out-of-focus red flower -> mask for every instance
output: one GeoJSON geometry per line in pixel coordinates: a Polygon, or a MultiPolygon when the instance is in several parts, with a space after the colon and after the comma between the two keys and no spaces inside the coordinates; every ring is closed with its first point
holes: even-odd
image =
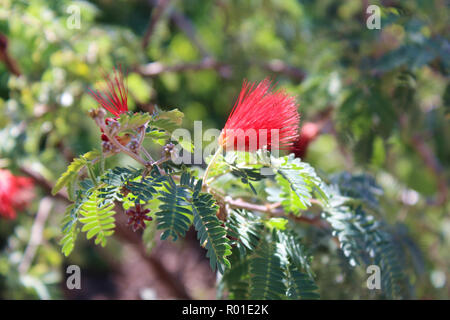
{"type": "Polygon", "coordinates": [[[300,135],[299,137],[293,146],[291,150],[295,155],[297,157],[303,159],[306,155],[309,144],[315,139],[316,139],[319,134],[320,130],[320,126],[313,122],[306,122],[301,128],[300,135]]]}
{"type": "Polygon", "coordinates": [[[300,135],[298,131],[300,118],[297,110],[298,106],[294,97],[289,95],[283,90],[272,91],[270,80],[266,79],[259,83],[259,84],[244,82],[239,96],[225,125],[220,138],[219,143],[226,149],[254,151],[265,146],[270,150],[274,148],[281,149],[289,149],[300,135]],[[272,136],[274,140],[272,145],[272,136]]]}
{"type": "Polygon", "coordinates": [[[16,210],[22,210],[27,207],[34,196],[34,185],[31,179],[26,177],[14,176],[9,170],[0,169],[0,216],[9,219],[14,219],[16,216],[16,210]]]}

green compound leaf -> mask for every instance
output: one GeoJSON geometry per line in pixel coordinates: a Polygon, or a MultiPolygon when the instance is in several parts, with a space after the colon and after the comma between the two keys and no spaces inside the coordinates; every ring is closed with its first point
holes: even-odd
{"type": "Polygon", "coordinates": [[[84,154],[84,155],[79,158],[74,159],[71,163],[66,170],[57,181],[55,185],[52,190],[52,195],[54,195],[60,191],[63,187],[73,182],[77,177],[81,169],[85,166],[91,161],[99,157],[100,157],[100,152],[96,150],[84,154]]]}
{"type": "Polygon", "coordinates": [[[190,208],[191,204],[188,200],[191,196],[189,189],[183,186],[177,186],[172,177],[169,176],[168,180],[164,185],[166,191],[160,191],[160,196],[158,199],[162,202],[159,207],[160,211],[156,213],[158,226],[156,228],[164,230],[160,238],[165,241],[170,235],[175,242],[179,236],[183,237],[191,225],[192,223],[192,212],[190,208]]]}
{"type": "Polygon", "coordinates": [[[78,220],[84,225],[81,232],[87,232],[86,238],[91,240],[95,235],[95,244],[100,244],[103,248],[107,242],[107,237],[111,236],[114,232],[115,224],[115,220],[114,216],[116,212],[114,210],[114,203],[109,203],[103,204],[103,199],[98,195],[98,191],[94,191],[89,197],[87,201],[82,206],[80,212],[83,217],[78,220]]]}
{"type": "MultiPolygon", "coordinates": [[[[210,260],[210,264],[213,271],[217,268],[220,273],[224,274],[224,266],[229,267],[231,266],[229,261],[226,257],[232,254],[228,238],[226,236],[227,232],[216,215],[218,207],[217,207],[213,198],[210,194],[194,192],[192,208],[194,216],[194,226],[197,232],[197,237],[199,240],[201,245],[207,249],[207,256],[210,260]]],[[[197,183],[200,185],[199,189],[201,189],[201,180],[197,183]]]]}

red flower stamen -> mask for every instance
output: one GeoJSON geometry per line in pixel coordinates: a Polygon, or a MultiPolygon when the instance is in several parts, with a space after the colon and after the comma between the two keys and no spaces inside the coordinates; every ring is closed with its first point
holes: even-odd
{"type": "Polygon", "coordinates": [[[128,94],[128,89],[125,84],[123,74],[121,70],[114,68],[113,76],[104,74],[104,78],[107,86],[107,90],[99,91],[94,90],[90,90],[89,94],[100,104],[100,106],[107,110],[117,117],[123,113],[128,112],[127,98],[128,94]]]}
{"type": "Polygon", "coordinates": [[[263,148],[265,145],[270,151],[272,148],[283,149],[289,149],[298,138],[299,134],[298,130],[299,126],[300,117],[297,110],[298,107],[294,97],[287,94],[284,90],[272,91],[270,80],[266,79],[257,85],[244,81],[240,94],[226,123],[222,132],[219,142],[226,149],[253,151],[263,148]],[[273,137],[276,144],[273,144],[272,135],[278,135],[273,137]]]}

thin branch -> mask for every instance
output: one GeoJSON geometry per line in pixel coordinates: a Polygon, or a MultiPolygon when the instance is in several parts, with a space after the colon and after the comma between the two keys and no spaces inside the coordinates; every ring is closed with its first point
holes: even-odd
{"type": "Polygon", "coordinates": [[[432,150],[425,142],[423,138],[420,135],[416,134],[411,137],[411,146],[413,147],[427,167],[428,167],[435,177],[437,181],[438,185],[438,195],[434,205],[440,206],[446,202],[448,196],[448,192],[446,178],[444,171],[436,156],[434,154],[432,150]]]}
{"type": "Polygon", "coordinates": [[[30,267],[36,253],[37,249],[40,244],[42,240],[42,236],[45,223],[53,205],[51,198],[47,196],[42,199],[39,206],[31,231],[30,239],[28,244],[26,248],[22,259],[18,267],[19,274],[26,274],[30,267]]]}
{"type": "Polygon", "coordinates": [[[168,5],[170,1],[168,0],[155,0],[150,2],[154,3],[154,7],[150,16],[149,23],[149,24],[143,37],[142,41],[142,45],[143,49],[146,49],[150,41],[150,39],[153,33],[157,23],[159,21],[168,5]]]}
{"type": "MultiPolygon", "coordinates": [[[[46,179],[43,176],[36,172],[31,169],[24,167],[20,167],[20,171],[24,174],[29,177],[33,180],[34,184],[39,186],[43,189],[48,193],[50,194],[53,187],[53,185],[46,179]]],[[[67,199],[69,199],[68,195],[63,189],[56,194],[55,193],[54,197],[64,201],[70,201],[67,199]]]]}
{"type": "Polygon", "coordinates": [[[221,76],[228,79],[231,75],[231,69],[227,64],[220,63],[215,60],[211,58],[203,58],[200,62],[190,63],[183,63],[172,65],[173,66],[166,65],[160,62],[155,62],[149,63],[145,65],[138,66],[135,71],[143,76],[150,77],[155,77],[168,72],[180,72],[193,71],[214,70],[218,71],[221,76]]]}
{"type": "Polygon", "coordinates": [[[7,48],[8,50],[8,40],[6,36],[0,33],[0,61],[4,61],[3,62],[10,73],[14,74],[16,76],[20,76],[21,74],[20,70],[17,63],[9,54],[7,48]]]}
{"type": "MultiPolygon", "coordinates": [[[[279,203],[262,205],[249,203],[244,201],[241,199],[233,199],[229,197],[225,197],[222,201],[229,205],[231,208],[244,209],[251,211],[255,211],[265,213],[271,216],[286,216],[286,213],[283,209],[279,203]]],[[[320,228],[329,228],[329,225],[318,216],[314,215],[313,216],[304,214],[300,216],[297,216],[292,213],[288,213],[287,215],[292,217],[294,220],[305,223],[313,225],[320,228]]],[[[316,204],[320,204],[320,202],[314,199],[311,199],[311,203],[316,204]]]]}
{"type": "Polygon", "coordinates": [[[183,31],[190,40],[193,45],[198,49],[202,57],[206,58],[211,56],[203,45],[198,39],[196,35],[195,29],[193,25],[189,19],[175,9],[171,9],[170,18],[177,26],[179,29],[183,31]]]}
{"type": "Polygon", "coordinates": [[[145,166],[147,166],[148,162],[143,159],[137,154],[125,147],[120,143],[117,140],[114,135],[111,134],[109,129],[104,123],[101,118],[96,117],[94,119],[97,124],[103,131],[103,132],[107,137],[110,142],[121,151],[128,155],[135,160],[145,166]]]}
{"type": "Polygon", "coordinates": [[[282,74],[283,74],[300,83],[301,82],[305,79],[306,75],[306,73],[302,70],[296,67],[287,64],[281,60],[277,59],[274,59],[267,62],[265,62],[259,63],[260,66],[265,69],[275,73],[282,74]]]}

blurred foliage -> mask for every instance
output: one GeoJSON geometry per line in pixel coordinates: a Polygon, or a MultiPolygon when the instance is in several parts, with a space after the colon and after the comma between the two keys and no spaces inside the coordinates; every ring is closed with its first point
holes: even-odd
{"type": "MultiPolygon", "coordinates": [[[[398,236],[397,244],[407,246],[416,254],[406,258],[415,274],[412,280],[416,298],[448,298],[450,290],[450,227],[448,186],[450,162],[450,89],[449,80],[450,55],[448,2],[438,0],[390,1],[370,1],[382,8],[381,30],[369,30],[365,25],[364,1],[314,0],[262,0],[170,1],[156,23],[146,48],[141,45],[155,7],[155,1],[123,0],[70,1],[66,0],[0,0],[0,32],[8,38],[7,52],[20,71],[20,76],[13,75],[3,55],[0,65],[0,165],[16,172],[25,167],[35,171],[54,183],[73,158],[100,146],[99,131],[86,113],[96,105],[86,92],[101,82],[103,69],[107,71],[120,64],[129,72],[127,77],[130,94],[129,108],[136,111],[152,111],[157,106],[178,108],[185,113],[184,127],[193,128],[193,121],[202,119],[204,128],[222,128],[244,77],[252,81],[269,76],[298,97],[303,121],[318,119],[324,110],[332,109],[331,120],[321,135],[310,147],[307,160],[320,174],[327,175],[345,171],[370,173],[384,191],[376,214],[393,225],[392,234],[398,236]],[[145,76],[139,67],[156,61],[166,66],[200,64],[208,59],[219,62],[220,66],[198,70],[184,70],[145,76]],[[70,28],[73,11],[67,12],[70,5],[80,9],[80,28],[70,28]],[[304,80],[288,70],[287,66],[306,74],[304,80]]],[[[14,221],[0,220],[0,298],[59,298],[63,293],[64,265],[74,263],[86,265],[100,255],[86,247],[65,262],[59,252],[60,228],[64,210],[60,205],[54,205],[44,231],[44,238],[27,273],[21,275],[17,269],[28,241],[35,214],[47,190],[38,190],[39,195],[31,207],[14,221]]],[[[320,230],[304,228],[306,244],[314,254],[313,266],[322,298],[368,298],[371,294],[361,289],[364,270],[342,266],[343,257],[330,239],[321,237],[320,230]]],[[[344,175],[336,176],[341,187],[351,183],[366,183],[365,179],[354,181],[344,175]]],[[[128,158],[107,159],[113,164],[128,165],[128,158]]],[[[93,268],[107,268],[92,261],[93,268]]],[[[348,190],[365,190],[359,185],[348,190]]]]}

